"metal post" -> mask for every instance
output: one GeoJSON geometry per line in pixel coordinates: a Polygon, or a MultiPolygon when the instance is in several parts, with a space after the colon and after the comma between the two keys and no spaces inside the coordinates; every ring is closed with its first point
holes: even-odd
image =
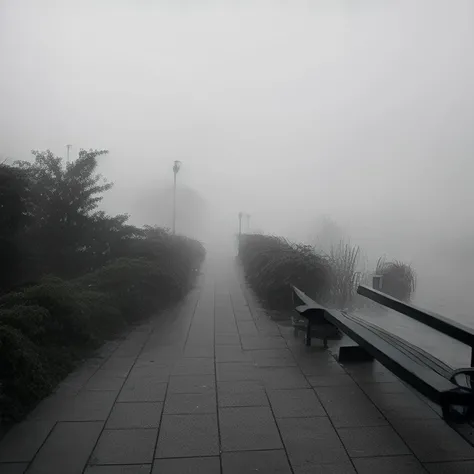
{"type": "Polygon", "coordinates": [[[373,289],[377,290],[378,291],[382,291],[383,280],[383,276],[381,275],[373,275],[373,289]]]}
{"type": "Polygon", "coordinates": [[[67,146],[66,144],[67,152],[67,163],[69,163],[69,158],[70,148],[73,146],[69,144],[67,146]]]}
{"type": "Polygon", "coordinates": [[[173,168],[174,177],[173,196],[173,216],[172,229],[173,235],[175,234],[176,230],[176,186],[177,181],[176,177],[181,165],[181,162],[176,160],[174,163],[173,168]]]}
{"type": "Polygon", "coordinates": [[[238,215],[239,219],[239,236],[241,236],[242,232],[242,221],[243,213],[241,212],[240,211],[238,215]]]}

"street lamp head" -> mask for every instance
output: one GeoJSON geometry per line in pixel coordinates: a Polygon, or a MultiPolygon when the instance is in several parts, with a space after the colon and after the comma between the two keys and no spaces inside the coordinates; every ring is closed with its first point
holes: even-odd
{"type": "Polygon", "coordinates": [[[173,171],[176,175],[180,169],[181,165],[181,161],[177,160],[175,160],[174,163],[173,167],[173,171]]]}

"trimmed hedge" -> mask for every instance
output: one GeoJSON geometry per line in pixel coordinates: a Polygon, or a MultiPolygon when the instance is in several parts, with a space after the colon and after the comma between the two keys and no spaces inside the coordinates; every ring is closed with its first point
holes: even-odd
{"type": "MultiPolygon", "coordinates": [[[[311,246],[292,243],[280,237],[257,234],[239,235],[239,256],[247,281],[257,295],[268,308],[277,310],[294,309],[292,285],[296,286],[316,301],[327,306],[345,310],[350,310],[361,305],[366,306],[368,300],[359,298],[356,292],[358,285],[363,281],[368,280],[369,273],[358,271],[360,248],[343,242],[332,248],[329,255],[321,255],[311,246]]],[[[375,273],[383,276],[383,291],[407,302],[415,291],[416,277],[414,270],[408,265],[400,261],[387,262],[383,259],[379,259],[375,273]]]]}
{"type": "Polygon", "coordinates": [[[38,283],[0,297],[0,421],[18,420],[36,403],[51,392],[60,380],[71,371],[77,361],[89,354],[105,340],[131,324],[176,301],[188,291],[203,260],[205,252],[201,244],[193,240],[162,233],[160,239],[146,238],[136,242],[136,249],[130,250],[131,258],[120,258],[91,273],[77,279],[68,281],[55,277],[46,276],[38,283]]]}
{"type": "Polygon", "coordinates": [[[279,237],[256,234],[240,235],[239,242],[239,256],[242,263],[247,280],[259,298],[271,309],[290,309],[294,308],[292,285],[296,286],[313,298],[317,301],[325,301],[330,287],[331,279],[331,271],[328,259],[315,253],[312,247],[294,244],[284,239],[279,237]]]}

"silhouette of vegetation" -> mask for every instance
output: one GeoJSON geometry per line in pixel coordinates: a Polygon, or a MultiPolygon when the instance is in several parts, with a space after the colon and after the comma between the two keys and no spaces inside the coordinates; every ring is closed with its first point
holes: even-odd
{"type": "Polygon", "coordinates": [[[110,216],[97,208],[104,193],[112,186],[97,173],[97,159],[107,152],[81,150],[77,160],[67,164],[50,152],[33,152],[35,161],[16,163],[12,166],[0,166],[0,254],[3,266],[0,284],[0,420],[18,419],[40,399],[47,395],[81,358],[131,323],[178,300],[189,290],[204,256],[204,248],[199,242],[182,236],[173,236],[166,230],[152,227],[138,228],[127,224],[127,215],[110,216]]]}
{"type": "MultiPolygon", "coordinates": [[[[311,246],[292,243],[280,237],[257,234],[243,235],[239,239],[239,256],[248,282],[262,302],[271,309],[294,309],[291,285],[297,286],[316,301],[329,307],[348,310],[367,306],[371,303],[357,295],[357,288],[362,282],[369,283],[369,276],[367,272],[360,269],[360,247],[352,245],[341,240],[338,245],[333,245],[327,255],[311,246]]],[[[383,276],[383,291],[399,299],[406,300],[410,298],[415,289],[415,274],[410,266],[401,262],[388,262],[380,258],[375,272],[383,276]]]]}
{"type": "Polygon", "coordinates": [[[403,301],[409,301],[416,289],[416,276],[413,268],[409,265],[399,261],[392,261],[386,262],[384,256],[378,259],[376,267],[376,274],[382,276],[382,291],[394,297],[403,301]]]}
{"type": "Polygon", "coordinates": [[[272,309],[290,309],[294,307],[292,285],[296,286],[315,299],[320,301],[326,298],[330,286],[331,276],[331,271],[328,259],[315,253],[311,246],[294,244],[280,237],[257,234],[244,234],[239,237],[239,254],[247,280],[258,296],[268,306],[272,309]]]}
{"type": "Polygon", "coordinates": [[[330,300],[332,305],[342,309],[350,309],[355,299],[357,290],[362,278],[362,272],[358,271],[358,265],[360,253],[360,247],[352,245],[341,240],[337,246],[332,245],[329,255],[329,262],[331,269],[331,273],[330,300]]]}

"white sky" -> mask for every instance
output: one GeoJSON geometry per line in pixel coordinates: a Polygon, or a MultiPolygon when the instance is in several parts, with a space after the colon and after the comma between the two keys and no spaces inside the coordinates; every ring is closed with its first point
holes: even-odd
{"type": "Polygon", "coordinates": [[[172,160],[183,160],[179,180],[205,197],[222,225],[237,225],[236,213],[241,209],[252,214],[252,224],[262,230],[305,239],[318,216],[328,214],[369,250],[407,258],[452,238],[471,239],[474,163],[474,2],[470,0],[420,0],[234,1],[100,1],[0,0],[0,156],[25,159],[31,149],[50,149],[64,156],[66,143],[73,143],[73,152],[80,148],[108,148],[111,154],[103,160],[101,171],[116,184],[104,204],[112,212],[131,212],[144,191],[172,182],[172,160]]]}

